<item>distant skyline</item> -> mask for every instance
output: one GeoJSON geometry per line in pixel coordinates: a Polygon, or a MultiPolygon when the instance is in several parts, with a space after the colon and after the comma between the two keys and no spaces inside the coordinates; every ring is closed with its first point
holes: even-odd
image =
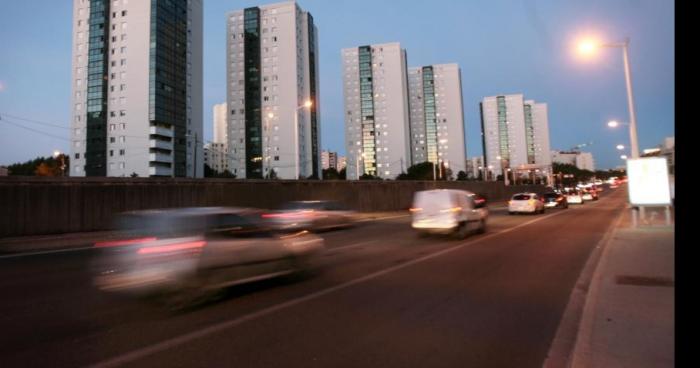
{"type": "MultiPolygon", "coordinates": [[[[297,3],[312,14],[319,29],[320,57],[322,148],[345,155],[342,87],[341,48],[397,41],[408,51],[408,67],[442,63],[458,63],[462,69],[467,155],[471,157],[482,155],[479,103],[485,96],[522,93],[532,99],[548,104],[551,144],[552,150],[567,150],[581,143],[594,142],[583,150],[593,153],[597,169],[613,168],[622,164],[616,144],[630,145],[626,127],[612,129],[605,126],[608,120],[628,121],[628,115],[621,49],[603,49],[597,59],[586,61],[575,58],[573,52],[576,36],[592,32],[610,43],[631,37],[630,57],[637,114],[640,150],[662,144],[664,137],[675,136],[674,83],[675,68],[674,29],[674,3],[654,0],[570,1],[503,0],[470,2],[455,0],[431,1],[429,12],[424,2],[403,2],[303,0],[297,3]]],[[[34,0],[30,2],[6,2],[0,12],[0,43],[6,46],[0,59],[0,118],[43,133],[27,130],[0,121],[0,165],[7,165],[49,155],[56,149],[69,152],[72,1],[34,0]],[[9,117],[5,114],[51,123],[64,128],[36,124],[9,117]]],[[[226,1],[206,0],[204,7],[204,138],[213,141],[212,106],[226,100],[225,54],[226,12],[277,1],[226,1]]]]}

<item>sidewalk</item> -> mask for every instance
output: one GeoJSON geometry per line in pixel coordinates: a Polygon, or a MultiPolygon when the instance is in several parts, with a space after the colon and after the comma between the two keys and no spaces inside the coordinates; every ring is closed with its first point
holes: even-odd
{"type": "Polygon", "coordinates": [[[625,211],[609,242],[605,246],[589,288],[570,365],[574,368],[593,367],[674,367],[675,296],[674,279],[675,268],[674,259],[675,250],[674,225],[666,227],[663,210],[647,210],[647,222],[632,229],[632,217],[629,210],[625,211]]]}

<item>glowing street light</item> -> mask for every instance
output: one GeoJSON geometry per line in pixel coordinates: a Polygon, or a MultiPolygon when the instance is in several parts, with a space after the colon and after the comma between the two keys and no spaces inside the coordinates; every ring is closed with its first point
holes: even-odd
{"type": "Polygon", "coordinates": [[[579,42],[578,47],[578,53],[584,56],[588,56],[593,54],[597,51],[600,46],[600,43],[593,39],[589,38],[583,40],[579,42]]]}
{"type": "Polygon", "coordinates": [[[627,160],[628,158],[628,156],[626,155],[622,155],[619,157],[623,160],[627,160]]]}
{"type": "MultiPolygon", "coordinates": [[[[579,41],[577,48],[580,54],[584,56],[589,56],[596,52],[599,48],[622,48],[623,52],[624,68],[626,84],[628,104],[628,108],[630,116],[629,128],[631,148],[631,154],[632,158],[639,158],[639,152],[636,125],[636,115],[632,90],[631,73],[630,69],[628,51],[630,41],[627,37],[624,42],[612,43],[603,43],[593,39],[590,38],[579,41]]],[[[620,123],[614,122],[611,126],[612,121],[608,125],[615,128],[620,123]]]]}
{"type": "Polygon", "coordinates": [[[54,150],[53,153],[53,155],[54,159],[58,159],[60,156],[61,166],[61,175],[62,177],[65,176],[65,166],[66,168],[65,161],[65,156],[62,152],[58,150],[54,150]]]}
{"type": "Polygon", "coordinates": [[[620,144],[615,147],[619,150],[624,150],[625,148],[625,146],[621,144],[620,144]]]}

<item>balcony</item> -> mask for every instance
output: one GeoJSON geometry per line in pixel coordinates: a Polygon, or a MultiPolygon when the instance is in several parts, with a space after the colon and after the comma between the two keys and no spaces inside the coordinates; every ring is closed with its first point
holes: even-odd
{"type": "Polygon", "coordinates": [[[172,128],[166,128],[159,126],[151,126],[150,129],[150,134],[154,135],[158,135],[172,138],[174,135],[172,128]]]}
{"type": "Polygon", "coordinates": [[[168,141],[159,140],[151,139],[149,145],[150,148],[156,148],[168,150],[173,150],[173,143],[172,141],[168,142],[168,141]]]}
{"type": "Polygon", "coordinates": [[[163,162],[170,163],[174,160],[172,154],[160,153],[150,153],[149,156],[149,161],[154,162],[163,162]]]}

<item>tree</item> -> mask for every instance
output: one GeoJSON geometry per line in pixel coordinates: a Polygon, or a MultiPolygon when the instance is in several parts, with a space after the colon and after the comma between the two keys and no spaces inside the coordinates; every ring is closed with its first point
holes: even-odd
{"type": "Polygon", "coordinates": [[[595,176],[594,172],[587,170],[582,170],[574,165],[570,164],[557,163],[553,163],[552,168],[555,175],[557,175],[559,180],[560,180],[560,184],[567,186],[572,186],[579,182],[583,182],[591,180],[595,176]]]}
{"type": "Polygon", "coordinates": [[[408,168],[406,173],[403,173],[397,176],[396,180],[433,180],[433,165],[430,161],[417,164],[413,165],[408,168]]]}
{"type": "Polygon", "coordinates": [[[228,170],[226,170],[222,173],[220,173],[213,169],[207,164],[205,164],[204,171],[204,177],[207,178],[236,178],[236,175],[232,173],[228,170]]]}
{"type": "Polygon", "coordinates": [[[362,174],[359,179],[362,180],[382,180],[380,177],[371,175],[372,174],[362,174]]]}
{"type": "Polygon", "coordinates": [[[435,174],[438,178],[438,180],[450,180],[454,177],[451,169],[443,167],[442,172],[444,173],[440,179],[440,168],[430,162],[421,162],[423,163],[416,164],[408,168],[406,173],[402,173],[396,177],[396,180],[433,180],[435,174]]]}
{"type": "Polygon", "coordinates": [[[16,163],[7,167],[9,175],[16,176],[60,176],[70,174],[69,155],[61,154],[56,157],[38,157],[32,160],[27,161],[23,163],[16,163]],[[62,171],[62,162],[65,166],[62,171]]]}
{"type": "Polygon", "coordinates": [[[131,172],[133,173],[129,176],[133,178],[139,177],[138,173],[134,172],[131,172]]]}
{"type": "Polygon", "coordinates": [[[338,171],[334,168],[330,168],[328,169],[324,169],[323,172],[323,179],[326,180],[339,180],[340,178],[338,171]]]}
{"type": "Polygon", "coordinates": [[[61,169],[56,170],[57,168],[51,166],[45,162],[41,162],[37,167],[35,171],[35,175],[38,176],[45,176],[54,177],[59,176],[61,175],[60,170],[61,169]]]}
{"type": "Polygon", "coordinates": [[[459,172],[457,176],[457,180],[460,181],[464,181],[468,180],[468,178],[467,174],[463,171],[459,171],[459,172]]]}
{"type": "Polygon", "coordinates": [[[346,168],[343,168],[339,173],[339,179],[342,180],[347,180],[346,174],[347,174],[346,168]]]}

